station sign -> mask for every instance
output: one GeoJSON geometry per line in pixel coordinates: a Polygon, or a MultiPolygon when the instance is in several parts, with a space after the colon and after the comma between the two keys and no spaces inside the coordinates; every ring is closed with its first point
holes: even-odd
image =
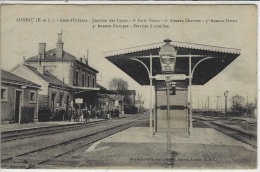
{"type": "MultiPolygon", "coordinates": [[[[173,74],[170,76],[170,80],[184,80],[188,78],[189,77],[184,74],[173,74]]],[[[155,79],[158,80],[166,80],[166,75],[164,74],[159,74],[155,76],[155,79]]]]}
{"type": "Polygon", "coordinates": [[[83,102],[83,99],[81,98],[77,98],[76,100],[75,98],[75,103],[80,104],[84,103],[83,102]]]}

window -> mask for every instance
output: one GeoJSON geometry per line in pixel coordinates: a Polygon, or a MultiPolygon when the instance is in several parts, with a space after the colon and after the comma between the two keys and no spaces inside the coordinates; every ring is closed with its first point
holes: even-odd
{"type": "Polygon", "coordinates": [[[31,103],[35,103],[36,101],[36,92],[32,91],[28,94],[30,94],[29,97],[29,102],[31,103]]]}
{"type": "Polygon", "coordinates": [[[3,101],[7,101],[7,91],[8,93],[7,88],[3,88],[2,86],[1,91],[1,100],[3,101]]]}
{"type": "Polygon", "coordinates": [[[75,85],[78,86],[79,85],[79,81],[78,83],[79,79],[79,71],[77,69],[75,72],[75,85]]]}
{"type": "Polygon", "coordinates": [[[94,88],[95,86],[95,77],[93,77],[93,82],[92,80],[93,84],[92,82],[94,88]]]}
{"type": "Polygon", "coordinates": [[[88,85],[86,86],[90,87],[90,76],[88,74],[88,85]]]}
{"type": "Polygon", "coordinates": [[[82,87],[86,86],[85,85],[85,73],[83,73],[82,76],[82,87]]]}

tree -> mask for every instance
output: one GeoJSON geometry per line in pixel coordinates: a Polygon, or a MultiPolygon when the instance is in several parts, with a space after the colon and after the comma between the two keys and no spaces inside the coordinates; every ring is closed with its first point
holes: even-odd
{"type": "Polygon", "coordinates": [[[109,85],[109,89],[112,90],[116,91],[118,95],[123,95],[124,97],[124,101],[125,103],[129,103],[130,102],[130,98],[127,92],[125,91],[128,90],[129,84],[128,86],[128,82],[121,78],[114,78],[110,81],[109,85]]]}
{"type": "Polygon", "coordinates": [[[232,110],[235,111],[236,111],[240,113],[244,112],[245,110],[244,106],[245,102],[243,101],[245,101],[244,97],[243,97],[239,95],[234,95],[236,96],[233,96],[231,100],[232,102],[232,110]]]}
{"type": "Polygon", "coordinates": [[[111,90],[115,90],[118,94],[120,94],[124,93],[125,90],[128,90],[128,82],[124,80],[121,78],[114,78],[110,81],[109,85],[109,89],[111,90]]]}

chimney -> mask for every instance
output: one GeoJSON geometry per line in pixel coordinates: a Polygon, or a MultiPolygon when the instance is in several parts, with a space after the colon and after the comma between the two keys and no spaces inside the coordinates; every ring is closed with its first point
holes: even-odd
{"type": "MultiPolygon", "coordinates": [[[[41,55],[39,54],[43,55],[41,57],[43,60],[45,57],[46,43],[39,43],[39,53],[37,54],[41,55]]],[[[39,58],[40,60],[40,57],[39,58]]]]}
{"type": "Polygon", "coordinates": [[[87,49],[87,57],[86,59],[84,55],[84,62],[87,66],[88,65],[88,61],[89,53],[89,49],[87,49]]]}
{"type": "Polygon", "coordinates": [[[62,58],[63,56],[63,45],[64,43],[62,41],[62,33],[59,33],[58,36],[58,41],[56,45],[56,57],[58,58],[62,58]]]}
{"type": "Polygon", "coordinates": [[[80,62],[82,62],[82,57],[78,58],[80,59],[80,62]]]}
{"type": "Polygon", "coordinates": [[[39,66],[41,66],[42,56],[44,55],[40,54],[38,55],[39,59],[39,66]]]}
{"type": "Polygon", "coordinates": [[[39,55],[39,63],[37,67],[36,67],[38,72],[42,74],[43,74],[44,70],[44,66],[41,65],[42,56],[44,55],[40,54],[39,55]]]}

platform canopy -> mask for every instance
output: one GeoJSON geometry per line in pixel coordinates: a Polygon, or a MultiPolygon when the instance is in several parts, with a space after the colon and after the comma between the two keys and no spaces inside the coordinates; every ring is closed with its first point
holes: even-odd
{"type": "MultiPolygon", "coordinates": [[[[192,68],[202,59],[206,57],[214,57],[214,58],[203,61],[195,68],[192,81],[192,85],[203,85],[213,78],[225,68],[240,55],[240,49],[213,46],[181,42],[173,41],[171,43],[177,51],[177,56],[175,70],[175,74],[182,74],[189,75],[189,54],[194,55],[201,55],[197,57],[192,57],[192,68]],[[184,57],[184,55],[188,55],[184,57]]],[[[149,76],[147,71],[145,67],[139,62],[131,59],[136,58],[142,61],[148,68],[150,71],[150,61],[149,56],[152,55],[152,75],[162,74],[161,70],[161,66],[159,56],[159,51],[164,42],[158,42],[160,43],[151,44],[143,46],[139,46],[115,51],[105,52],[105,58],[107,59],[132,78],[141,85],[149,85],[149,76]]]]}

